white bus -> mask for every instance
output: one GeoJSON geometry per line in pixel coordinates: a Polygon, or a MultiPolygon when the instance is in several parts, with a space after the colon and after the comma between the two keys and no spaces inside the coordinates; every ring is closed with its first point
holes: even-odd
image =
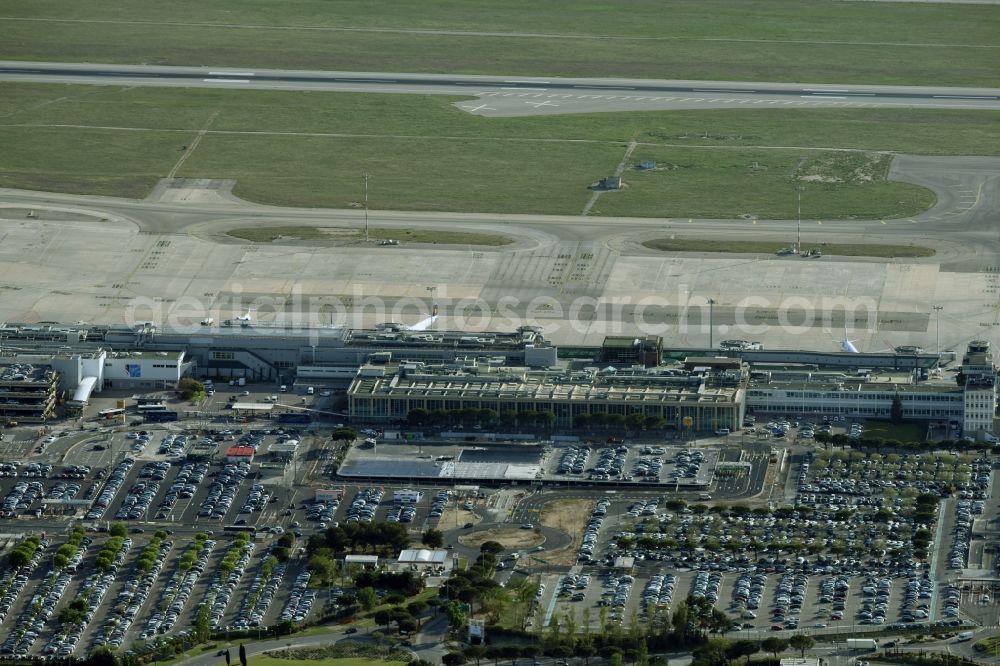
{"type": "Polygon", "coordinates": [[[167,406],[161,403],[155,404],[142,404],[137,406],[137,410],[141,413],[154,412],[158,412],[167,411],[167,406]]]}
{"type": "Polygon", "coordinates": [[[109,420],[114,418],[123,416],[127,412],[122,408],[111,408],[109,409],[105,409],[98,412],[98,417],[109,420]]]}

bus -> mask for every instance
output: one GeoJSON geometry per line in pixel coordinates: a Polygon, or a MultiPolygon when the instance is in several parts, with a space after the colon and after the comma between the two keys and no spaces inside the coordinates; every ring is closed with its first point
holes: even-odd
{"type": "Polygon", "coordinates": [[[149,411],[144,414],[144,419],[146,423],[159,422],[164,422],[177,421],[179,417],[178,412],[174,411],[161,410],[159,411],[149,411]]]}
{"type": "Polygon", "coordinates": [[[150,403],[148,404],[141,404],[137,406],[137,411],[141,413],[156,412],[166,411],[167,407],[162,403],[150,403]]]}
{"type": "Polygon", "coordinates": [[[257,531],[257,527],[252,525],[226,525],[223,529],[224,532],[247,532],[255,535],[257,531]]]}
{"type": "Polygon", "coordinates": [[[109,420],[117,417],[121,417],[125,415],[126,411],[124,408],[112,408],[108,409],[105,409],[98,412],[98,417],[109,420]]]}

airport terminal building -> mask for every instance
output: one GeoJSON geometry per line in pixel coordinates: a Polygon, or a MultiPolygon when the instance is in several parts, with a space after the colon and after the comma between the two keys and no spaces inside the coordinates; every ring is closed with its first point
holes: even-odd
{"type": "MultiPolygon", "coordinates": [[[[696,430],[738,429],[743,419],[746,368],[737,361],[735,370],[701,366],[691,371],[671,367],[615,369],[589,368],[581,371],[541,370],[505,366],[499,367],[473,365],[458,369],[419,363],[364,367],[347,391],[350,417],[358,420],[390,423],[407,417],[411,410],[489,409],[499,414],[505,412],[551,412],[555,417],[555,427],[572,427],[577,415],[601,413],[628,415],[634,413],[663,418],[668,425],[696,430]]],[[[732,366],[732,359],[718,359],[732,366]]]]}

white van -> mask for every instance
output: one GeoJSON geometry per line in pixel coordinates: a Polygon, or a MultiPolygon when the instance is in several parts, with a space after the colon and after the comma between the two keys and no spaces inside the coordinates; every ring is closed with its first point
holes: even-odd
{"type": "Polygon", "coordinates": [[[720,428],[715,431],[716,436],[728,436],[730,433],[730,429],[728,428],[720,428]]]}
{"type": "Polygon", "coordinates": [[[314,387],[310,386],[311,387],[308,387],[306,392],[307,392],[308,395],[313,395],[315,392],[314,387]]]}
{"type": "Polygon", "coordinates": [[[279,390],[282,394],[283,393],[287,392],[287,386],[285,385],[281,385],[279,390]]]}

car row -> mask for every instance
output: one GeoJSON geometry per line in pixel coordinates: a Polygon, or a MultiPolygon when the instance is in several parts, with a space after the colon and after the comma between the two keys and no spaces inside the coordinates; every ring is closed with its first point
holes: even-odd
{"type": "Polygon", "coordinates": [[[147,512],[160,489],[160,484],[154,481],[136,481],[130,488],[121,505],[115,514],[116,520],[137,520],[143,517],[147,512]]]}
{"type": "Polygon", "coordinates": [[[163,540],[156,545],[150,568],[146,571],[125,581],[122,589],[119,593],[105,618],[104,624],[94,635],[91,646],[97,647],[106,645],[116,649],[121,646],[128,631],[138,616],[149,595],[168,556],[173,547],[173,541],[163,540]]]}
{"type": "MultiPolygon", "coordinates": [[[[209,607],[211,625],[217,630],[222,626],[226,611],[250,562],[255,546],[251,540],[242,543],[236,542],[230,545],[229,553],[235,553],[233,566],[227,574],[221,569],[215,573],[206,593],[205,602],[209,607]]],[[[228,552],[224,559],[229,556],[228,552]]]]}
{"type": "Polygon", "coordinates": [[[556,470],[556,474],[569,474],[567,473],[581,474],[585,471],[586,465],[589,455],[589,449],[582,446],[574,446],[572,445],[567,447],[561,455],[559,464],[556,470]]]}
{"type": "Polygon", "coordinates": [[[285,563],[278,563],[273,556],[265,554],[257,573],[241,606],[239,614],[233,624],[234,628],[240,630],[262,626],[264,618],[281,582],[287,567],[285,563]]]}
{"type": "Polygon", "coordinates": [[[80,619],[62,623],[60,627],[55,631],[43,650],[43,655],[51,655],[58,658],[66,658],[72,655],[83,633],[90,623],[115,579],[127,553],[132,545],[131,539],[124,539],[120,547],[113,557],[109,568],[105,571],[93,573],[87,576],[75,598],[83,603],[84,608],[80,619]]]}
{"type": "Polygon", "coordinates": [[[213,539],[204,539],[199,547],[193,544],[189,548],[196,547],[197,551],[194,563],[186,571],[183,567],[184,557],[179,561],[177,568],[162,590],[156,609],[148,619],[140,638],[148,639],[159,633],[166,633],[172,629],[184,608],[196,582],[204,571],[209,556],[216,543],[213,539]]]}
{"type": "MultiPolygon", "coordinates": [[[[973,517],[975,509],[971,500],[965,499],[958,499],[955,506],[955,522],[953,530],[951,547],[948,554],[949,569],[961,569],[967,566],[972,537],[973,517]]],[[[981,506],[978,512],[982,512],[981,506]]]]}
{"type": "Polygon", "coordinates": [[[578,556],[578,561],[583,562],[590,562],[599,537],[600,530],[603,525],[607,511],[611,504],[611,500],[607,496],[598,501],[594,508],[585,528],[582,537],[582,541],[578,556]]]}
{"type": "Polygon", "coordinates": [[[614,448],[603,448],[598,451],[598,459],[594,466],[590,472],[589,478],[593,480],[603,480],[618,479],[622,477],[627,455],[629,450],[627,446],[622,445],[614,448]]]}
{"type": "Polygon", "coordinates": [[[288,599],[280,615],[280,620],[285,621],[303,622],[309,613],[317,594],[315,590],[307,589],[312,575],[307,571],[303,571],[295,579],[288,599]]]}
{"type": "Polygon", "coordinates": [[[219,472],[214,481],[210,484],[206,498],[201,503],[198,516],[202,518],[223,519],[234,501],[240,484],[250,475],[250,464],[242,461],[235,463],[226,463],[219,472]]]}
{"type": "Polygon", "coordinates": [[[642,595],[642,611],[647,614],[656,608],[666,608],[671,606],[677,582],[676,575],[668,573],[658,573],[650,576],[644,588],[642,595]]]}
{"type": "Polygon", "coordinates": [[[126,457],[112,469],[100,493],[85,517],[89,520],[98,520],[102,518],[123,484],[129,471],[135,462],[131,457],[126,457]]]}
{"type": "Polygon", "coordinates": [[[449,500],[449,493],[446,489],[437,493],[432,500],[431,507],[429,513],[429,517],[434,518],[441,516],[449,500]]]}
{"type": "Polygon", "coordinates": [[[374,518],[377,508],[383,497],[383,490],[375,488],[370,488],[359,491],[355,496],[351,505],[347,511],[347,522],[359,522],[370,523],[374,518]]]}
{"type": "Polygon", "coordinates": [[[44,496],[44,489],[41,482],[37,481],[28,482],[22,481],[16,483],[0,503],[0,517],[12,518],[29,510],[30,505],[44,496]]]}

